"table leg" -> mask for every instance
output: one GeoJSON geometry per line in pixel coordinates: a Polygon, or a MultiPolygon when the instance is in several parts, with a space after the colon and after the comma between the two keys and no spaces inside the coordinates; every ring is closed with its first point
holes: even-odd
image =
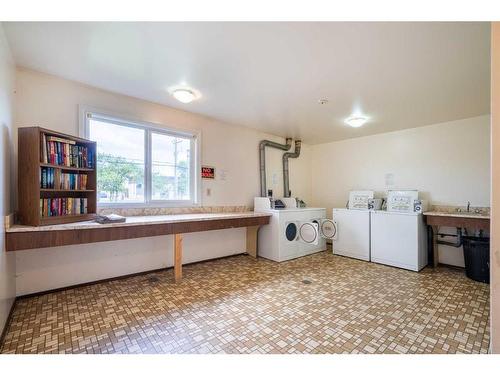
{"type": "Polygon", "coordinates": [[[433,266],[435,269],[438,265],[439,259],[439,253],[437,240],[438,236],[437,237],[438,231],[438,227],[436,226],[432,226],[432,232],[433,260],[433,266]]]}
{"type": "Polygon", "coordinates": [[[257,257],[258,230],[260,226],[248,226],[246,232],[246,250],[249,255],[255,258],[257,257]]]}
{"type": "Polygon", "coordinates": [[[182,234],[175,234],[174,237],[174,272],[175,282],[179,282],[182,278],[182,246],[183,238],[182,234]]]}

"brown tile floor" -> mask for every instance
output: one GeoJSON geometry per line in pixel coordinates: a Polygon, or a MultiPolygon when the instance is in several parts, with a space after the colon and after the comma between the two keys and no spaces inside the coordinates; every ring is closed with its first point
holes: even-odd
{"type": "Polygon", "coordinates": [[[486,353],[489,340],[489,286],[466,279],[463,271],[442,267],[417,273],[336,256],[324,252],[280,264],[261,259],[255,260],[247,256],[239,256],[186,266],[183,282],[174,284],[171,270],[83,287],[19,300],[1,348],[2,353],[344,353],[486,353]]]}

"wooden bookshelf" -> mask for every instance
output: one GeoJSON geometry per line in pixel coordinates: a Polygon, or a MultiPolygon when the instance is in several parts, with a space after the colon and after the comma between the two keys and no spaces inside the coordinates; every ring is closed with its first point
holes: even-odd
{"type": "Polygon", "coordinates": [[[96,190],[96,143],[85,139],[38,127],[24,127],[18,129],[18,182],[19,222],[24,225],[38,226],[58,224],[89,220],[95,218],[97,201],[96,190]],[[57,137],[73,143],[77,146],[87,147],[92,158],[91,164],[92,168],[52,164],[44,161],[43,147],[47,147],[44,143],[44,136],[49,137],[57,137]],[[87,198],[87,212],[80,214],[72,214],[52,216],[41,216],[40,199],[53,199],[56,198],[87,198]],[[84,174],[88,177],[85,189],[60,189],[61,173],[84,174]],[[50,188],[42,188],[42,170],[44,168],[53,168],[54,174],[54,186],[50,188]]]}

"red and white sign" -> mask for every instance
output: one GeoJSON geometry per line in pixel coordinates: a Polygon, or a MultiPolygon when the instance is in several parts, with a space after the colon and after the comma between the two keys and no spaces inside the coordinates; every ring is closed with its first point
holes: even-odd
{"type": "Polygon", "coordinates": [[[201,172],[201,177],[207,179],[215,179],[215,167],[203,166],[202,165],[201,172]]]}

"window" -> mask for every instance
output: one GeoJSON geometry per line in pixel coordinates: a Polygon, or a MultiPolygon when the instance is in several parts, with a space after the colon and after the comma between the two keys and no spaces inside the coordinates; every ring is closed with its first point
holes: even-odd
{"type": "Polygon", "coordinates": [[[154,125],[135,122],[87,111],[84,111],[85,124],[84,131],[86,136],[97,143],[97,197],[100,206],[187,206],[199,203],[199,183],[197,179],[198,164],[197,159],[197,135],[163,128],[154,125]]]}

